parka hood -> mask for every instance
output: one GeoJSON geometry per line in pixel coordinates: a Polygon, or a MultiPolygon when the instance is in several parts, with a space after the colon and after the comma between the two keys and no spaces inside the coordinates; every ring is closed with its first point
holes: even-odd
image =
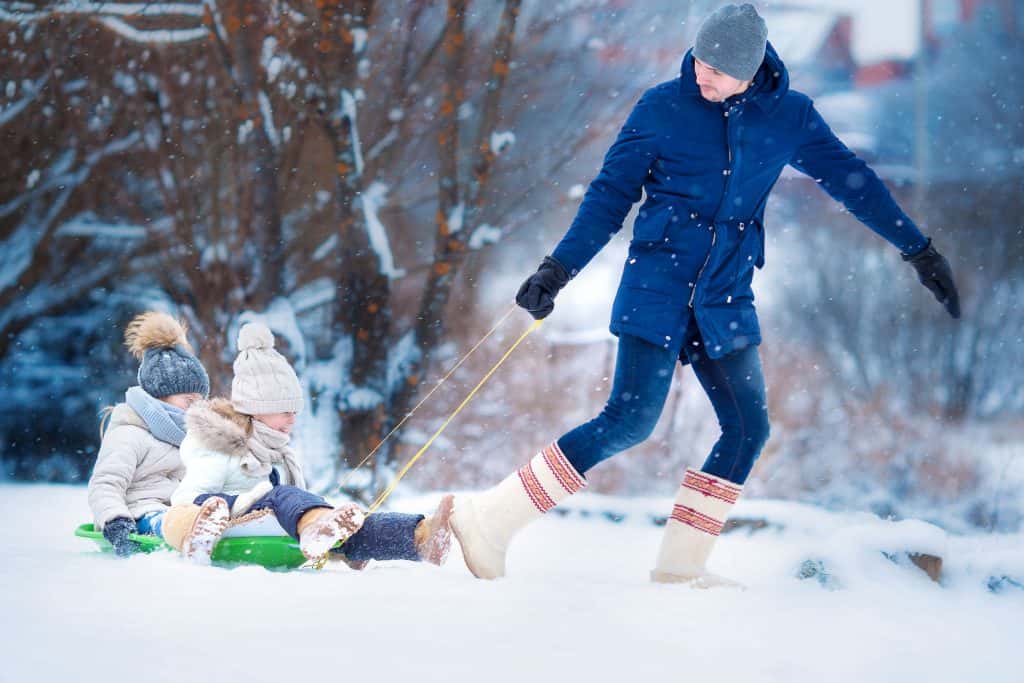
{"type": "MultiPolygon", "coordinates": [[[[752,85],[743,95],[768,112],[775,109],[789,90],[789,79],[788,70],[769,40],[766,46],[765,58],[754,77],[752,85]]],[[[699,87],[697,86],[694,67],[694,59],[691,48],[684,57],[680,69],[680,79],[681,91],[685,94],[699,94],[699,87]]]]}

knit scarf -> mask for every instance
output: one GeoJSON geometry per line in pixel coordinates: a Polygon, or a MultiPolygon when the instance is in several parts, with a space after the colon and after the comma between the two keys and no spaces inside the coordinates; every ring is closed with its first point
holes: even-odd
{"type": "Polygon", "coordinates": [[[180,447],[186,433],[185,420],[185,412],[177,407],[153,397],[140,386],[133,386],[126,391],[126,402],[143,420],[154,437],[161,441],[180,447]]]}
{"type": "Polygon", "coordinates": [[[305,490],[306,485],[302,470],[295,453],[289,446],[290,435],[272,429],[258,420],[253,419],[253,433],[248,440],[248,452],[241,460],[241,469],[250,476],[268,476],[275,465],[282,466],[288,476],[291,485],[305,490]]]}

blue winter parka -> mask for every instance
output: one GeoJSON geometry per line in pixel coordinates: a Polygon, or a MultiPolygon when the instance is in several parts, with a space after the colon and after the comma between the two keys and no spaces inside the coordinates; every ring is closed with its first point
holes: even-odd
{"type": "Polygon", "coordinates": [[[694,315],[708,354],[714,359],[762,341],[752,290],[753,271],[764,264],[764,212],[768,195],[787,163],[814,179],[857,218],[904,253],[913,253],[925,247],[928,241],[896,203],[878,176],[834,135],[806,95],[790,89],[787,69],[769,42],[764,61],[748,90],[723,102],[710,102],[701,96],[696,82],[692,52],[685,54],[679,78],[651,88],[642,95],[606,155],[599,174],[590,185],[572,224],[552,255],[575,276],[620,229],[632,205],[647,193],[633,226],[633,237],[612,311],[611,333],[634,335],[679,353],[690,315],[694,315]]]}

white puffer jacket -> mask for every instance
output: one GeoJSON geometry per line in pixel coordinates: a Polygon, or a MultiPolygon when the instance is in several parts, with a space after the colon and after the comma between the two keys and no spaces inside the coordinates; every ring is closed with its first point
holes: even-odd
{"type": "Polygon", "coordinates": [[[249,493],[258,486],[269,488],[268,476],[252,476],[243,471],[240,463],[247,452],[247,432],[233,421],[210,408],[208,402],[198,402],[191,407],[186,415],[187,433],[181,447],[181,458],[186,468],[186,475],[171,497],[171,502],[176,505],[192,503],[200,494],[223,493],[234,495],[249,493]]]}
{"type": "Polygon", "coordinates": [[[116,405],[111,414],[88,486],[88,499],[97,529],[101,529],[110,520],[119,517],[136,519],[149,512],[166,509],[172,494],[186,474],[177,446],[159,440],[153,436],[143,419],[126,403],[116,405]]]}

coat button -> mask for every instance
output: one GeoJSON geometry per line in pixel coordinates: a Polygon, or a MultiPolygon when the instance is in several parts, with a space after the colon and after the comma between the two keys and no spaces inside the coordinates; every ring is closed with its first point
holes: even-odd
{"type": "Polygon", "coordinates": [[[690,217],[691,221],[692,220],[697,218],[697,213],[695,212],[691,212],[690,217]]]}
{"type": "Polygon", "coordinates": [[[723,171],[723,175],[728,176],[732,173],[731,172],[730,169],[726,169],[724,170],[723,171]]]}
{"type": "Polygon", "coordinates": [[[738,227],[739,227],[739,230],[742,231],[745,229],[745,224],[741,222],[738,227]]]}

